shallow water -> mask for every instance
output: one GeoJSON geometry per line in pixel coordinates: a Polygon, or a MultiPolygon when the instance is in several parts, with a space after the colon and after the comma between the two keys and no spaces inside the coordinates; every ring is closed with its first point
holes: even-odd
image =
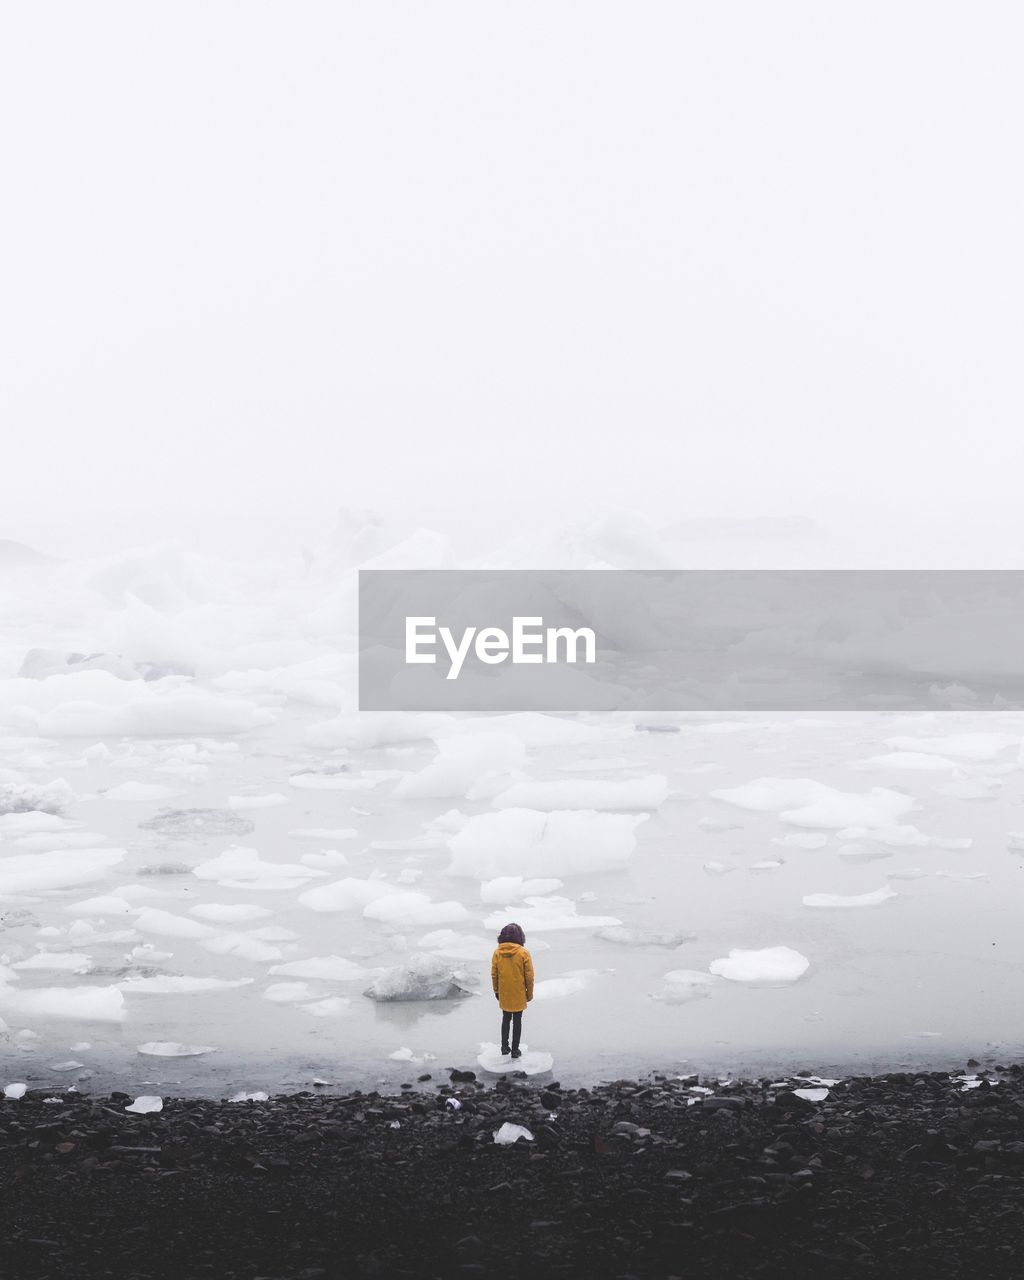
{"type": "MultiPolygon", "coordinates": [[[[609,736],[580,745],[530,748],[525,772],[535,779],[668,777],[670,796],[636,831],[636,846],[625,869],[565,876],[557,895],[573,900],[580,914],[614,918],[631,928],[696,935],[676,947],[615,944],[586,927],[529,933],[539,981],[585,970],[583,989],[531,1004],[523,1040],[554,1055],[554,1076],[568,1083],[660,1070],[769,1071],[792,1067],[848,1072],[908,1064],[954,1065],[971,1054],[1009,1060],[1024,1050],[1017,1009],[1024,942],[1019,924],[1024,851],[1009,849],[1009,833],[1024,829],[1024,781],[1015,744],[943,771],[861,766],[895,736],[939,737],[970,732],[1021,734],[1021,715],[950,713],[902,716],[676,718],[676,732],[640,730],[620,715],[587,720],[609,736]],[[823,848],[807,849],[772,842],[799,829],[772,812],[750,812],[709,795],[760,778],[809,778],[851,793],[882,787],[909,793],[920,807],[902,819],[932,837],[972,839],[966,851],[913,846],[861,863],[839,854],[853,842],[829,831],[823,848]],[[715,979],[707,997],[674,1004],[658,998],[669,970],[704,971],[734,948],[754,949],[792,947],[811,962],[801,979],[774,986],[715,979]],[[875,906],[816,910],[801,904],[805,894],[862,895],[887,885],[898,895],[875,906]],[[936,792],[953,778],[997,780],[989,799],[967,799],[936,792]],[[782,860],[780,867],[753,870],[763,860],[782,860]],[[910,868],[926,872],[915,879],[895,878],[910,868]]],[[[339,1087],[393,1085],[451,1066],[473,1066],[481,1043],[498,1038],[487,960],[495,931],[482,922],[502,907],[480,901],[477,881],[448,874],[449,849],[385,849],[373,844],[410,840],[445,811],[488,812],[490,799],[401,800],[393,795],[396,774],[422,770],[437,754],[431,742],[346,752],[311,748],[305,730],[325,713],[286,705],[275,725],[212,743],[238,742],[238,751],[214,751],[201,782],[159,772],[181,744],[202,738],[105,739],[111,758],[81,762],[93,739],[34,740],[33,777],[65,777],[79,796],[64,816],[128,854],[99,880],[64,888],[6,896],[0,957],[9,966],[41,949],[88,954],[90,974],[18,970],[7,990],[104,985],[123,981],[126,954],[145,942],[170,955],[148,965],[158,972],[247,981],[246,985],[195,994],[126,994],[122,1022],[97,1022],[76,1017],[72,1002],[59,1017],[21,1017],[0,1005],[8,1026],[4,1053],[6,1077],[54,1087],[158,1084],[167,1093],[310,1087],[316,1077],[339,1087]],[[457,1001],[376,1003],[361,995],[368,980],[312,980],[270,974],[273,963],[337,954],[374,969],[399,963],[436,927],[480,939],[481,960],[454,960],[480,991],[457,1001]],[[272,962],[211,953],[197,940],[136,931],[135,941],[75,940],[66,933],[79,901],[141,885],[130,912],[87,918],[98,931],[133,929],[143,907],[190,919],[197,904],[255,903],[271,914],[237,924],[212,924],[212,936],[276,926],[295,933],[272,962]],[[471,918],[454,924],[392,928],[352,912],[319,914],[297,901],[304,890],[345,877],[397,879],[410,871],[420,873],[411,887],[437,901],[462,901],[471,918]],[[292,888],[229,887],[190,873],[140,875],[147,865],[204,863],[234,843],[258,850],[265,861],[295,863],[304,855],[335,847],[349,863],[292,888]],[[284,794],[287,803],[244,811],[256,828],[245,836],[173,839],[141,826],[163,807],[224,807],[230,795],[284,794]],[[359,790],[300,790],[288,781],[298,770],[343,764],[359,790]],[[216,1052],[193,1058],[143,1058],[136,1045],[171,1040],[216,1047],[216,1052]],[[174,798],[115,801],[103,792],[127,780],[174,786],[174,798]],[[276,1003],[263,994],[274,983],[308,981],[303,1001],[276,1003]],[[315,1017],[301,1005],[340,994],[351,1002],[340,1016],[315,1017]],[[298,828],[356,829],[354,838],[313,840],[291,834],[298,828]],[[406,1046],[413,1063],[388,1058],[406,1046]]],[[[26,746],[8,741],[1,764],[24,769],[26,746]]],[[[3,857],[25,852],[9,836],[0,848],[3,857]]]]}

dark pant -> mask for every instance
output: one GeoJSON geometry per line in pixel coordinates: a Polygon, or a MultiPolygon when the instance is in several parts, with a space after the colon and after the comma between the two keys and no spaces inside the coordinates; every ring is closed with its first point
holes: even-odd
{"type": "Polygon", "coordinates": [[[509,1044],[509,1029],[511,1024],[512,1035],[511,1048],[518,1049],[520,1043],[522,1019],[522,1011],[513,1012],[503,1011],[502,1015],[501,1034],[502,1038],[501,1043],[503,1048],[509,1044]]]}

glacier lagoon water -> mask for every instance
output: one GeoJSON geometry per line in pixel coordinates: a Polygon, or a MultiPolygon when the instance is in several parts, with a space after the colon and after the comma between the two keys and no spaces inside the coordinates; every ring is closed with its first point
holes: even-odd
{"type": "MultiPolygon", "coordinates": [[[[910,714],[743,716],[579,717],[593,732],[588,742],[527,747],[522,770],[531,780],[617,780],[665,775],[669,795],[639,826],[625,867],[554,875],[578,915],[616,920],[627,930],[690,938],[616,941],[594,927],[526,929],[540,985],[526,1017],[524,1040],[554,1057],[553,1077],[577,1083],[654,1070],[733,1073],[808,1068],[843,1072],[904,1064],[956,1065],[970,1054],[1008,1060],[1024,1047],[1017,1011],[1024,953],[1020,916],[1024,854],[1024,778],[1019,755],[1024,718],[1014,713],[960,711],[910,714]],[[716,797],[760,778],[805,779],[860,796],[882,787],[914,801],[884,840],[831,825],[795,825],[774,808],[752,810],[716,797]],[[799,980],[766,985],[711,977],[709,967],[731,949],[793,948],[810,962],[799,980]],[[896,895],[867,906],[809,907],[806,896],[861,897],[887,887],[896,895]],[[923,836],[970,846],[901,845],[910,824],[923,836]],[[707,974],[711,981],[672,983],[666,973],[707,974]],[[817,849],[791,843],[811,834],[817,849]]],[[[430,739],[348,750],[317,745],[308,732],[331,712],[273,697],[275,722],[236,734],[7,736],[0,766],[24,784],[65,778],[77,797],[63,811],[68,833],[92,832],[91,846],[126,849],[124,858],[86,883],[4,893],[0,948],[4,1075],[37,1087],[121,1087],[139,1092],[229,1093],[239,1089],[390,1086],[453,1066],[473,1067],[482,1043],[498,1039],[488,971],[496,915],[527,914],[523,902],[482,902],[478,879],[452,875],[444,832],[424,841],[425,830],[453,809],[466,816],[492,811],[492,796],[408,799],[394,794],[402,777],[425,769],[438,753],[430,739]],[[320,978],[271,973],[276,965],[335,955],[379,971],[424,950],[442,953],[453,946],[472,995],[443,1001],[377,1003],[363,996],[367,978],[320,978]],[[319,913],[299,900],[308,890],[346,878],[384,881],[466,908],[461,920],[387,923],[354,909],[319,913]],[[143,994],[123,985],[123,1017],[117,1022],[76,1017],[74,998],[61,998],[59,1014],[25,1011],[22,993],[124,984],[135,973],[211,977],[245,984],[197,993],[143,994]],[[347,861],[305,881],[269,887],[197,877],[191,870],[234,845],[257,850],[262,861],[292,864],[337,849],[347,861]],[[182,838],[146,826],[163,807],[225,809],[230,797],[275,796],[285,801],[237,810],[253,831],[182,838]],[[210,951],[204,941],[266,929],[288,931],[269,943],[280,955],[268,960],[210,951]],[[87,973],[16,967],[39,952],[85,954],[87,973]],[[145,1058],[136,1047],[156,1040],[215,1047],[200,1057],[145,1058]],[[264,909],[257,919],[213,923],[193,908],[244,903],[264,909]],[[74,904],[128,890],[130,908],[80,916],[74,904]],[[210,927],[205,938],[168,936],[162,913],[210,927]],[[319,770],[322,787],[295,786],[292,777],[319,770]],[[129,797],[154,784],[174,795],[129,797]],[[343,839],[294,832],[354,830],[343,839]]],[[[3,831],[0,864],[46,849],[46,837],[3,831]]],[[[517,875],[514,853],[501,873],[517,875]]]]}

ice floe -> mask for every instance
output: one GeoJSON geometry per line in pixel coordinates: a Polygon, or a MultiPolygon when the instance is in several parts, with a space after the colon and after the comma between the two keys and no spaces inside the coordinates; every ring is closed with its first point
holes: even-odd
{"type": "Polygon", "coordinates": [[[668,781],[664,775],[659,774],[637,779],[614,781],[590,779],[547,781],[524,781],[516,783],[496,795],[491,804],[497,810],[518,809],[552,812],[558,810],[585,811],[632,812],[658,809],[669,795],[668,781]]]}
{"type": "Polygon", "coordinates": [[[403,776],[396,785],[393,794],[396,798],[409,799],[444,798],[478,798],[492,795],[519,775],[526,758],[526,750],[522,741],[513,734],[495,732],[436,738],[437,757],[420,772],[403,776]]]}
{"type": "Polygon", "coordinates": [[[506,903],[522,899],[529,895],[544,895],[557,892],[564,884],[561,880],[554,878],[538,878],[528,879],[521,876],[504,876],[483,882],[480,887],[480,899],[486,903],[506,903]]]}
{"type": "Polygon", "coordinates": [[[40,893],[77,886],[104,878],[111,869],[125,858],[127,850],[118,848],[91,849],[10,855],[0,858],[0,895],[40,893]]]}
{"type": "Polygon", "coordinates": [[[272,966],[269,971],[272,974],[324,980],[345,981],[366,978],[372,971],[346,958],[334,955],[319,957],[311,957],[272,966]]]}
{"type": "Polygon", "coordinates": [[[594,937],[629,947],[639,947],[652,946],[666,948],[674,948],[694,939],[695,935],[685,931],[663,931],[618,925],[608,925],[595,928],[594,937]]]}
{"type": "Polygon", "coordinates": [[[869,793],[845,792],[810,779],[761,778],[738,787],[711,791],[712,797],[746,810],[778,813],[780,820],[796,826],[836,829],[852,826],[873,827],[892,826],[904,815],[919,807],[916,799],[901,792],[875,786],[869,793]]]}
{"type": "Polygon", "coordinates": [[[530,897],[525,899],[526,905],[507,906],[501,912],[493,912],[486,917],[484,923],[487,928],[498,929],[513,916],[527,932],[537,932],[570,929],[593,929],[604,926],[618,926],[622,922],[614,916],[587,916],[578,914],[576,904],[573,900],[559,896],[543,897],[530,897]]]}
{"type": "Polygon", "coordinates": [[[339,881],[307,890],[299,895],[297,901],[302,905],[314,911],[326,913],[336,912],[363,911],[369,904],[386,895],[401,894],[403,890],[382,880],[372,879],[346,878],[339,881]]]}
{"type": "Polygon", "coordinates": [[[312,878],[323,876],[327,872],[301,863],[278,863],[263,860],[256,849],[238,846],[231,846],[215,857],[192,867],[192,874],[202,880],[215,880],[220,883],[234,886],[241,884],[255,888],[259,887],[259,882],[272,882],[275,886],[292,887],[281,882],[297,881],[301,883],[312,878]]]}
{"type": "Polygon", "coordinates": [[[416,953],[405,963],[388,969],[377,976],[363,994],[375,1001],[424,1001],[463,997],[471,994],[466,975],[452,969],[451,964],[434,955],[416,953]]]}
{"type": "Polygon", "coordinates": [[[716,981],[715,977],[705,972],[687,969],[677,969],[663,974],[663,987],[652,994],[652,998],[667,1003],[678,1004],[690,1002],[708,997],[716,981]]]}
{"type": "Polygon", "coordinates": [[[126,1015],[123,996],[117,985],[111,986],[39,987],[31,989],[15,989],[0,984],[0,1013],[22,1019],[54,1019],[114,1023],[122,1021],[126,1015]]]}
{"type": "Polygon", "coordinates": [[[783,946],[755,950],[731,949],[728,957],[713,961],[708,968],[711,973],[732,981],[768,984],[786,983],[797,980],[809,969],[810,961],[796,950],[783,946]]]}
{"type": "Polygon", "coordinates": [[[447,843],[453,857],[447,874],[472,877],[482,881],[508,875],[560,877],[618,869],[627,866],[636,844],[635,830],[648,816],[582,810],[545,812],[531,809],[514,808],[469,817],[447,843]]]}
{"type": "Polygon", "coordinates": [[[216,1051],[213,1046],[183,1044],[178,1042],[158,1041],[150,1041],[136,1046],[138,1053],[146,1056],[163,1057],[187,1057],[204,1055],[216,1051]]]}
{"type": "Polygon", "coordinates": [[[499,1074],[521,1071],[528,1076],[539,1075],[551,1070],[554,1063],[553,1055],[544,1051],[531,1050],[525,1042],[520,1045],[522,1057],[513,1060],[509,1055],[501,1055],[499,1044],[491,1042],[480,1042],[480,1051],[476,1060],[479,1066],[490,1073],[499,1074]]]}
{"type": "Polygon", "coordinates": [[[812,908],[857,908],[878,905],[899,896],[892,890],[886,886],[877,890],[858,895],[847,896],[830,893],[821,893],[806,895],[802,898],[803,905],[812,908]]]}

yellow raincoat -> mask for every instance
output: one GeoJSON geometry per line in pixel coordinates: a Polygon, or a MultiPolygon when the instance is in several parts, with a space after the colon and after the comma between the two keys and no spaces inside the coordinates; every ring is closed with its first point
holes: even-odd
{"type": "Polygon", "coordinates": [[[498,997],[502,1012],[522,1012],[533,997],[534,975],[532,959],[526,948],[514,942],[504,942],[499,945],[493,953],[491,970],[493,990],[498,997]]]}

